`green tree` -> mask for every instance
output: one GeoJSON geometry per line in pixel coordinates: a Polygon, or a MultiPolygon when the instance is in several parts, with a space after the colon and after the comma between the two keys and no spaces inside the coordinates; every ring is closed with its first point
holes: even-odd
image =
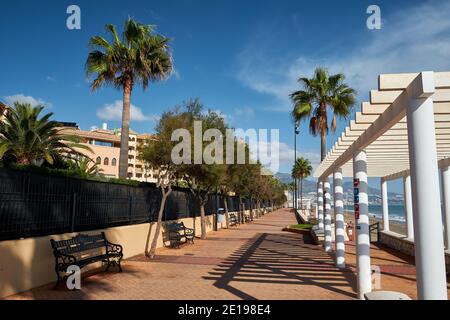
{"type": "MultiPolygon", "coordinates": [[[[163,114],[156,127],[156,137],[147,139],[146,144],[140,147],[140,157],[147,165],[153,168],[159,168],[160,172],[157,179],[157,185],[161,190],[162,196],[158,215],[157,226],[151,243],[150,250],[148,250],[148,240],[145,252],[146,256],[153,259],[155,257],[158,237],[161,231],[163,214],[168,197],[172,191],[172,186],[176,184],[180,176],[179,172],[180,166],[174,164],[171,158],[172,150],[176,143],[171,140],[171,135],[175,130],[186,126],[186,117],[176,110],[166,112],[163,114]]],[[[150,230],[149,235],[150,238],[150,230]]]]}
{"type": "MultiPolygon", "coordinates": [[[[196,199],[200,209],[201,221],[201,238],[206,239],[206,224],[205,205],[208,199],[208,193],[219,188],[222,178],[226,171],[226,165],[218,163],[205,163],[204,161],[200,164],[191,161],[191,164],[183,164],[180,169],[183,174],[183,179],[187,184],[196,199]]],[[[185,102],[185,110],[184,114],[189,124],[185,129],[189,131],[192,138],[191,140],[190,149],[194,151],[193,158],[201,156],[203,160],[203,155],[207,150],[210,142],[204,141],[200,146],[200,150],[196,150],[195,143],[194,124],[197,120],[201,125],[201,132],[202,136],[209,129],[218,129],[223,135],[227,127],[223,117],[213,111],[209,110],[205,114],[203,111],[204,108],[198,99],[185,102]]]]}
{"type": "Polygon", "coordinates": [[[309,130],[313,136],[320,134],[321,140],[321,162],[326,158],[326,136],[329,130],[327,106],[333,113],[331,124],[331,130],[335,133],[337,117],[342,118],[347,118],[350,114],[356,100],[355,96],[356,91],[344,83],[345,77],[342,73],[330,76],[327,69],[323,68],[317,68],[314,73],[314,77],[310,79],[302,77],[297,80],[302,85],[302,90],[296,91],[290,95],[294,105],[292,116],[294,120],[299,122],[309,118],[309,130]]]}
{"type": "MultiPolygon", "coordinates": [[[[239,196],[240,207],[243,207],[243,199],[251,199],[254,188],[255,179],[256,175],[260,173],[260,165],[251,161],[251,153],[248,144],[241,141],[235,140],[235,148],[234,146],[235,157],[234,155],[235,163],[228,166],[227,179],[228,187],[239,196]],[[245,163],[241,164],[236,162],[238,150],[241,146],[243,149],[245,163]]],[[[239,214],[239,218],[242,223],[245,223],[244,210],[240,210],[239,214]]],[[[250,217],[251,221],[253,218],[253,208],[250,207],[250,217]]]]}
{"type": "Polygon", "coordinates": [[[311,164],[309,160],[302,157],[298,158],[297,158],[295,163],[292,169],[292,177],[295,179],[300,179],[300,191],[301,209],[302,211],[303,197],[303,180],[309,176],[310,176],[312,172],[312,168],[311,164]]]}
{"type": "Polygon", "coordinates": [[[105,85],[110,85],[123,90],[123,101],[121,135],[120,155],[119,160],[119,178],[127,179],[130,110],[132,89],[135,84],[140,82],[145,91],[150,82],[166,79],[172,71],[172,58],[168,47],[169,39],[163,36],[154,33],[154,26],[141,24],[132,19],[128,19],[125,23],[123,34],[120,38],[114,25],[110,24],[106,25],[106,29],[110,34],[112,38],[111,42],[100,36],[91,37],[89,44],[93,51],[89,53],[86,63],[86,70],[88,75],[95,75],[90,88],[94,91],[105,85]]]}
{"type": "Polygon", "coordinates": [[[19,103],[15,102],[13,107],[8,109],[4,116],[3,121],[0,121],[0,158],[26,165],[30,164],[40,166],[45,162],[52,165],[58,160],[64,158],[69,158],[73,155],[81,155],[78,149],[91,150],[88,146],[80,144],[82,138],[72,135],[64,134],[63,130],[58,122],[50,120],[53,114],[52,112],[41,116],[44,106],[39,106],[33,107],[29,104],[19,103]]]}

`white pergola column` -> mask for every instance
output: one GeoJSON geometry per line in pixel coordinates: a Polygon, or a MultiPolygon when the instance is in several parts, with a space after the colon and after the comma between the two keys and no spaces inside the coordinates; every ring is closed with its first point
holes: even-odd
{"type": "Polygon", "coordinates": [[[329,178],[326,178],[325,182],[324,183],[324,195],[325,207],[324,228],[324,246],[325,252],[330,252],[332,249],[332,240],[331,219],[331,202],[330,185],[329,178]]]}
{"type": "Polygon", "coordinates": [[[447,250],[450,250],[450,167],[446,166],[441,169],[441,173],[442,191],[443,210],[442,215],[443,213],[444,235],[444,243],[447,250]]]}
{"type": "Polygon", "coordinates": [[[386,181],[382,179],[381,182],[381,192],[382,208],[382,212],[383,230],[385,231],[389,231],[389,218],[388,199],[388,194],[387,181],[386,181]]]}
{"type": "Polygon", "coordinates": [[[317,193],[318,197],[317,201],[318,209],[318,222],[319,230],[323,230],[324,229],[324,225],[323,218],[324,218],[323,213],[323,182],[319,181],[321,182],[318,182],[318,191],[317,193]]]}
{"type": "Polygon", "coordinates": [[[364,294],[372,291],[371,272],[370,244],[369,227],[368,200],[367,157],[365,151],[361,150],[354,154],[353,162],[354,178],[359,180],[359,202],[354,204],[359,204],[359,219],[356,220],[356,233],[357,277],[357,288],[359,299],[364,299],[364,294]]]}
{"type": "Polygon", "coordinates": [[[414,240],[413,216],[412,198],[411,187],[411,182],[410,175],[406,175],[403,179],[404,189],[405,214],[406,222],[406,235],[408,239],[413,240],[414,240]]]}
{"type": "Polygon", "coordinates": [[[420,84],[423,93],[416,99],[410,99],[407,107],[407,125],[409,149],[409,157],[411,176],[411,182],[414,225],[417,290],[419,299],[447,299],[447,287],[445,267],[444,246],[443,234],[437,230],[442,230],[442,225],[440,201],[437,155],[433,102],[432,96],[435,91],[433,72],[422,72],[420,84]]]}
{"type": "Polygon", "coordinates": [[[345,227],[344,212],[343,193],[343,189],[342,185],[343,181],[342,169],[340,167],[334,171],[333,177],[334,193],[334,205],[335,227],[335,243],[336,265],[339,268],[345,268],[345,227]]]}

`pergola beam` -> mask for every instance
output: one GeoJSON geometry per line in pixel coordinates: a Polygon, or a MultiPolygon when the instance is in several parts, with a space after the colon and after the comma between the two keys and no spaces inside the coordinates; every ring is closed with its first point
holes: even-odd
{"type": "MultiPolygon", "coordinates": [[[[351,146],[350,146],[334,161],[333,166],[328,166],[319,176],[324,177],[332,175],[333,167],[338,167],[342,166],[352,158],[354,153],[358,150],[364,149],[390,129],[394,127],[406,129],[406,123],[397,123],[406,116],[406,106],[411,99],[418,98],[429,97],[435,93],[434,85],[430,86],[429,83],[434,84],[433,72],[421,72],[411,83],[407,90],[401,91],[391,91],[384,95],[379,95],[380,92],[371,92],[371,102],[386,104],[390,102],[387,97],[395,97],[394,102],[387,108],[383,114],[379,116],[370,124],[359,124],[354,121],[350,121],[350,129],[365,130],[355,141],[351,146]]],[[[322,167],[322,166],[319,167],[319,171],[322,167]]],[[[339,150],[337,146],[336,150],[339,150]]]]}

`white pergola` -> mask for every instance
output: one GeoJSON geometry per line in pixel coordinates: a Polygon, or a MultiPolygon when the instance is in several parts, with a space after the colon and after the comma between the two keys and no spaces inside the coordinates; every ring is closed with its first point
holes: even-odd
{"type": "MultiPolygon", "coordinates": [[[[352,177],[358,181],[359,198],[355,203],[359,208],[359,218],[356,223],[358,294],[361,299],[371,290],[371,275],[367,181],[367,177],[381,177],[384,230],[389,230],[386,180],[404,178],[407,237],[415,242],[415,249],[418,295],[419,299],[447,299],[447,290],[444,249],[444,239],[448,249],[450,242],[450,72],[435,72],[427,71],[422,73],[390,74],[379,75],[379,89],[370,91],[370,102],[362,103],[361,110],[345,129],[314,174],[318,181],[318,197],[319,203],[328,198],[326,184],[329,185],[329,177],[334,176],[335,235],[336,264],[341,267],[345,266],[345,254],[342,177],[352,177]],[[442,220],[439,180],[439,168],[441,169],[443,190],[444,218],[442,220]]],[[[324,208],[318,211],[320,222],[324,221],[325,247],[327,251],[331,250],[331,224],[330,211],[326,200],[324,208]]]]}

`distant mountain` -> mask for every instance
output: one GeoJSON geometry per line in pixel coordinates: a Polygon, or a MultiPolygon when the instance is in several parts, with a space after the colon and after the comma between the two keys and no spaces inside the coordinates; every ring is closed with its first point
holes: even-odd
{"type": "MultiPolygon", "coordinates": [[[[306,193],[311,192],[315,192],[317,188],[317,184],[316,181],[309,180],[310,178],[303,181],[303,192],[306,193]]],[[[289,173],[278,173],[275,175],[282,183],[288,184],[294,181],[289,173]]],[[[345,181],[343,184],[344,193],[353,194],[353,181],[345,181]]],[[[368,194],[380,196],[380,189],[371,187],[369,186],[368,194]]],[[[399,194],[392,192],[388,193],[389,198],[397,197],[399,194]]]]}
{"type": "Polygon", "coordinates": [[[286,184],[288,184],[292,182],[292,178],[290,174],[286,173],[278,173],[274,175],[276,176],[275,177],[279,179],[282,182],[286,184]]]}

